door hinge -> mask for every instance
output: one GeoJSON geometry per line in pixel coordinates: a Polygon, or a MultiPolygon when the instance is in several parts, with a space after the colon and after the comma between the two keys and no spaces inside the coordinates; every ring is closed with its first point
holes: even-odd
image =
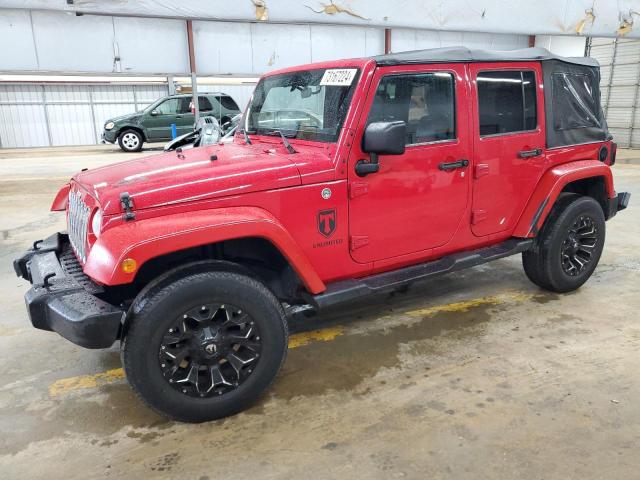
{"type": "Polygon", "coordinates": [[[487,164],[478,164],[475,166],[474,173],[474,178],[477,179],[481,177],[489,174],[489,165],[487,164]]]}
{"type": "Polygon", "coordinates": [[[351,250],[355,250],[359,248],[363,247],[369,244],[369,237],[367,236],[351,236],[350,242],[351,244],[351,250]]]}
{"type": "Polygon", "coordinates": [[[350,199],[353,199],[360,196],[368,194],[368,183],[362,182],[352,182],[349,187],[350,199]]]}
{"type": "Polygon", "coordinates": [[[472,213],[471,219],[471,223],[474,225],[486,219],[487,217],[487,212],[484,210],[473,210],[472,213]]]}

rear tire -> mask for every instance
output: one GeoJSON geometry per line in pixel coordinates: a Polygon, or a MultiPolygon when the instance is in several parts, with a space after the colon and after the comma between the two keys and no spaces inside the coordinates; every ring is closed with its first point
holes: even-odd
{"type": "Polygon", "coordinates": [[[274,380],[286,356],[288,341],[287,325],[284,310],[273,294],[262,283],[243,275],[227,272],[203,272],[189,275],[169,284],[160,284],[143,293],[143,298],[136,300],[126,334],[121,347],[123,363],[127,378],[136,393],[150,407],[169,418],[186,422],[203,422],[228,416],[249,408],[274,380]]]}
{"type": "Polygon", "coordinates": [[[136,130],[131,129],[127,129],[119,133],[118,139],[118,143],[121,149],[126,152],[136,152],[141,151],[144,142],[142,134],[136,130]]]}
{"type": "Polygon", "coordinates": [[[535,284],[546,290],[561,293],[576,290],[588,280],[597,266],[603,249],[605,238],[605,218],[600,204],[592,198],[566,194],[558,199],[536,240],[534,249],[523,253],[522,257],[524,270],[528,278],[535,284]]]}

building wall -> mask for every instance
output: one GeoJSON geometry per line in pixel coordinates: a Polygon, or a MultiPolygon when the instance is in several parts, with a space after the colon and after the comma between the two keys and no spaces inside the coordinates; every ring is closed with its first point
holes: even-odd
{"type": "MultiPolygon", "coordinates": [[[[187,49],[186,23],[179,20],[83,15],[79,16],[59,12],[0,9],[0,44],[13,47],[0,49],[0,72],[59,72],[157,74],[184,74],[189,72],[187,49]]],[[[368,56],[384,53],[384,29],[356,26],[306,24],[232,23],[209,21],[194,21],[194,39],[198,73],[202,75],[259,75],[271,70],[298,64],[343,58],[368,56]]],[[[478,48],[510,49],[527,47],[527,35],[431,31],[411,29],[393,29],[392,50],[398,51],[456,45],[478,48]]]]}
{"type": "MultiPolygon", "coordinates": [[[[0,8],[0,45],[12,47],[0,49],[0,73],[33,72],[47,74],[72,73],[110,75],[138,74],[183,75],[189,71],[185,20],[86,15],[78,16],[64,12],[0,8]]],[[[384,30],[380,28],[344,25],[252,23],[205,21],[194,21],[194,39],[198,74],[204,76],[255,76],[276,69],[299,64],[343,58],[377,55],[384,53],[384,30]]],[[[99,141],[104,121],[114,116],[135,111],[168,92],[168,86],[112,85],[65,84],[56,85],[44,84],[0,85],[0,147],[17,147],[94,144],[99,141]]],[[[527,35],[427,31],[412,29],[393,29],[392,50],[398,51],[454,45],[505,50],[527,47],[527,35]]],[[[242,109],[247,105],[253,85],[202,85],[200,91],[222,91],[231,95],[242,109]]]]}
{"type": "Polygon", "coordinates": [[[601,101],[609,129],[619,146],[627,147],[640,148],[640,110],[636,107],[640,99],[640,40],[628,39],[615,39],[593,38],[589,50],[590,55],[598,60],[601,66],[601,101]]]}
{"type": "Polygon", "coordinates": [[[540,35],[535,38],[535,46],[545,48],[558,55],[570,57],[580,57],[584,56],[586,39],[585,37],[567,36],[560,36],[540,35]]]}

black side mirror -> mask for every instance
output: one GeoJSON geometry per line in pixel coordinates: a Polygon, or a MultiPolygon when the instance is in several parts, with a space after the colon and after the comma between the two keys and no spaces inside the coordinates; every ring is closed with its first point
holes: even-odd
{"type": "Polygon", "coordinates": [[[375,122],[368,125],[364,131],[362,150],[371,155],[371,160],[368,162],[361,160],[357,162],[355,168],[357,175],[362,176],[379,171],[378,155],[399,155],[405,153],[406,127],[405,121],[394,121],[392,122],[375,122]]]}
{"type": "Polygon", "coordinates": [[[399,155],[405,153],[406,127],[405,121],[394,121],[392,122],[375,122],[368,125],[365,130],[363,138],[363,151],[367,153],[382,155],[399,155]]]}

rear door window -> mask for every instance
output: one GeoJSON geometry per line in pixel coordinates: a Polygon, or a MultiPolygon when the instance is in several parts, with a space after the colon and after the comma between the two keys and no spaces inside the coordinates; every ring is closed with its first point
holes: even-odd
{"type": "Polygon", "coordinates": [[[203,96],[198,96],[199,111],[204,112],[213,110],[212,104],[211,103],[208,98],[203,96]]]}
{"type": "Polygon", "coordinates": [[[383,77],[378,85],[367,123],[400,120],[405,121],[407,125],[406,145],[416,144],[455,139],[455,108],[454,81],[453,74],[446,72],[430,72],[417,74],[393,75],[383,77]]]}
{"type": "Polygon", "coordinates": [[[238,106],[236,103],[231,97],[227,96],[219,96],[221,97],[217,97],[218,101],[222,104],[222,106],[228,110],[240,111],[239,110],[238,106]]]}
{"type": "Polygon", "coordinates": [[[480,135],[484,136],[534,130],[537,125],[536,90],[535,73],[531,71],[513,71],[484,71],[478,73],[477,82],[480,135]]]}

